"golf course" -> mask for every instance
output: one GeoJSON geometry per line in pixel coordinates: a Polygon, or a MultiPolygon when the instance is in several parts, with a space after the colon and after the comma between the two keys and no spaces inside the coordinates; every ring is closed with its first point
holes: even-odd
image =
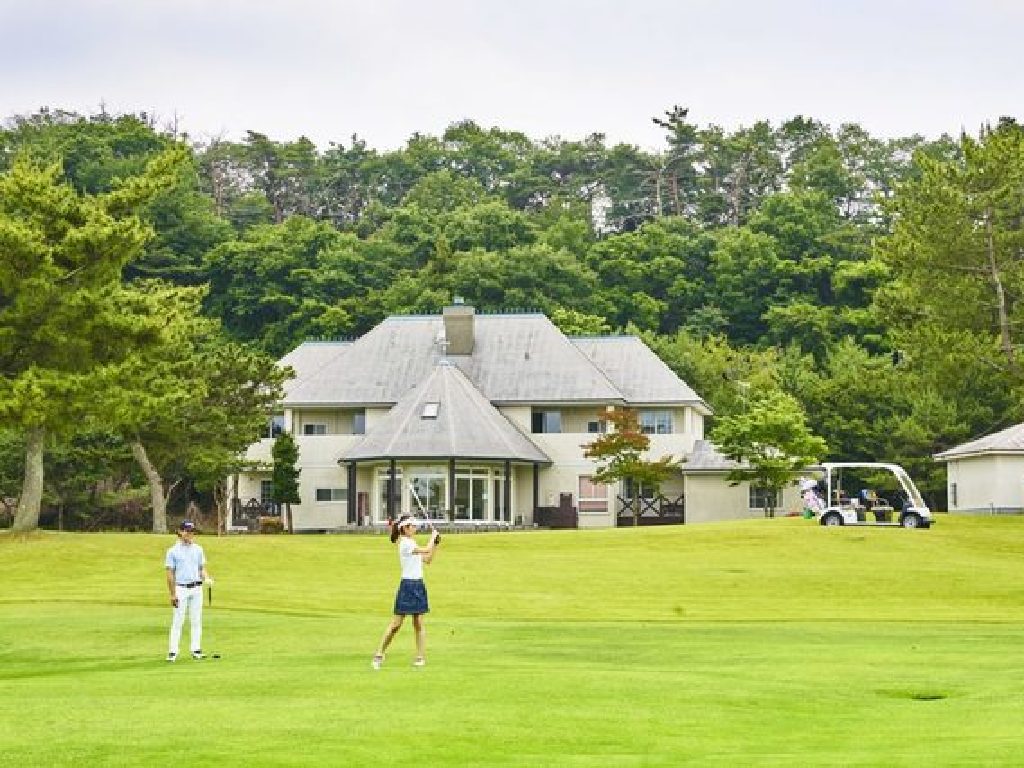
{"type": "Polygon", "coordinates": [[[396,549],[381,535],[199,537],[216,583],[204,608],[204,660],[165,661],[170,611],[162,561],[174,535],[0,532],[0,766],[311,765],[542,766],[809,765],[1020,765],[1024,760],[1024,517],[940,517],[932,530],[828,528],[796,518],[654,528],[447,535],[425,577],[430,595],[427,666],[415,670],[412,626],[402,627],[380,671],[371,670],[370,658],[390,615],[398,573],[396,549]]]}

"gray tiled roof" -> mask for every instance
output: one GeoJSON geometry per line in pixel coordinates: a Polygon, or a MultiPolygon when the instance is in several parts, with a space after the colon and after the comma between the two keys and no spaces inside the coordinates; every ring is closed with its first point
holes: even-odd
{"type": "MultiPolygon", "coordinates": [[[[627,337],[569,340],[544,314],[475,315],[473,355],[453,355],[449,358],[491,404],[534,403],[656,403],[704,404],[700,399],[638,339],[627,337]]],[[[443,329],[442,316],[391,316],[339,353],[321,358],[318,366],[288,386],[284,406],[333,404],[355,406],[395,404],[427,377],[440,356],[438,341],[443,329]]]]}
{"type": "Polygon", "coordinates": [[[444,458],[504,459],[550,464],[550,459],[489,402],[457,367],[445,361],[439,361],[421,384],[404,395],[387,415],[371,429],[363,440],[341,456],[339,460],[368,460],[386,458],[444,458]],[[437,403],[437,418],[423,418],[424,406],[428,403],[437,403]]]}
{"type": "Polygon", "coordinates": [[[602,370],[631,404],[687,403],[700,407],[709,415],[711,411],[701,398],[683,381],[645,344],[636,336],[611,336],[607,337],[572,337],[571,342],[602,370]]]}
{"type": "Polygon", "coordinates": [[[972,455],[991,453],[1007,453],[1024,452],[1024,422],[997,432],[960,445],[934,455],[936,460],[945,460],[972,455]]]}
{"type": "Polygon", "coordinates": [[[710,441],[704,440],[697,440],[694,444],[693,452],[681,466],[681,470],[685,474],[689,472],[726,472],[744,466],[720,453],[710,441]]]}
{"type": "Polygon", "coordinates": [[[289,366],[295,371],[295,378],[289,380],[284,386],[285,400],[289,400],[293,388],[301,381],[311,378],[324,366],[339,359],[351,345],[351,341],[307,341],[295,348],[278,361],[278,365],[282,367],[289,366]]]}

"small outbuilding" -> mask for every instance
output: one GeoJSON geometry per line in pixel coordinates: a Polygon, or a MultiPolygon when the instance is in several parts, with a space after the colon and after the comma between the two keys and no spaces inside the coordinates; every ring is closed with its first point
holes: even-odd
{"type": "Polygon", "coordinates": [[[948,511],[953,513],[974,514],[1024,514],[1024,423],[971,441],[934,455],[935,460],[947,463],[948,511]]]}
{"type": "Polygon", "coordinates": [[[687,522],[705,522],[715,520],[744,519],[764,517],[770,508],[774,508],[776,517],[798,513],[802,506],[800,491],[795,482],[775,494],[765,489],[758,488],[746,481],[733,484],[728,481],[728,474],[741,465],[725,456],[708,440],[695,440],[693,451],[682,465],[681,470],[685,480],[685,491],[687,503],[687,522]]]}

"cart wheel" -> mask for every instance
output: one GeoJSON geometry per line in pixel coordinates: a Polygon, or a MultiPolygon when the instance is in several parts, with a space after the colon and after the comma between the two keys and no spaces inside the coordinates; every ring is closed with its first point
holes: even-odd
{"type": "Polygon", "coordinates": [[[905,528],[918,528],[923,526],[923,520],[918,514],[911,512],[903,515],[900,521],[900,525],[905,528]]]}
{"type": "Polygon", "coordinates": [[[825,514],[822,519],[821,525],[826,526],[843,526],[842,516],[835,512],[825,514]]]}

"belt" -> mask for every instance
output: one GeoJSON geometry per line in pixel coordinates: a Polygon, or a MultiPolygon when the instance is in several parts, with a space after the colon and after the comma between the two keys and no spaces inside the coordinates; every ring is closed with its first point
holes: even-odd
{"type": "Polygon", "coordinates": [[[191,588],[198,587],[202,586],[203,581],[195,581],[197,582],[185,583],[178,583],[177,586],[181,586],[187,588],[191,588]]]}

